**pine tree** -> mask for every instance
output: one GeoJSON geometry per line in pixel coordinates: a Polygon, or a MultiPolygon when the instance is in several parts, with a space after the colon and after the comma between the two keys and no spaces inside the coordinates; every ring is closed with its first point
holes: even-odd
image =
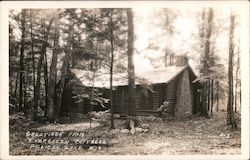
{"type": "Polygon", "coordinates": [[[128,10],[127,8],[127,12],[128,30],[128,51],[127,49],[128,55],[128,103],[128,113],[126,121],[127,128],[131,128],[131,131],[129,132],[133,133],[135,132],[134,130],[136,119],[135,99],[135,80],[134,65],[133,61],[134,43],[134,34],[133,15],[132,10],[130,7],[128,10]]]}
{"type": "Polygon", "coordinates": [[[36,119],[37,115],[38,104],[40,97],[41,79],[41,74],[43,63],[47,50],[48,44],[48,40],[50,32],[50,31],[54,18],[51,18],[48,25],[46,25],[45,18],[41,19],[42,23],[41,21],[42,38],[41,36],[42,39],[41,53],[40,55],[38,64],[36,84],[34,97],[34,101],[33,108],[34,106],[33,118],[36,119]]]}
{"type": "Polygon", "coordinates": [[[230,19],[230,23],[229,40],[229,54],[228,71],[228,88],[229,86],[228,92],[228,96],[227,113],[227,122],[228,126],[232,127],[232,129],[237,129],[237,124],[236,122],[234,113],[233,108],[233,102],[234,97],[233,92],[233,60],[234,48],[235,46],[233,41],[234,39],[235,20],[235,16],[231,13],[230,19]]]}
{"type": "Polygon", "coordinates": [[[24,86],[23,88],[24,72],[25,72],[24,69],[24,56],[25,48],[26,28],[25,24],[26,20],[26,16],[27,16],[26,10],[22,10],[21,13],[21,39],[20,54],[20,58],[19,65],[20,63],[19,74],[19,111],[23,111],[24,110],[23,101],[23,94],[24,86]]]}
{"type": "MultiPolygon", "coordinates": [[[[48,119],[51,121],[53,121],[54,117],[56,117],[56,115],[54,114],[56,107],[56,93],[55,88],[57,80],[57,64],[60,46],[59,46],[60,28],[59,17],[55,17],[54,29],[53,38],[53,52],[50,68],[49,80],[48,85],[48,106],[47,111],[51,112],[50,113],[48,116],[48,119]]],[[[45,115],[47,115],[46,113],[45,111],[45,115]]]]}

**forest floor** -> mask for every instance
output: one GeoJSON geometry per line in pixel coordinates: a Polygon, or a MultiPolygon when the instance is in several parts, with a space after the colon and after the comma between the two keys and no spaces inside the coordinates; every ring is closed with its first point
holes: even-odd
{"type": "MultiPolygon", "coordinates": [[[[148,132],[144,132],[132,134],[128,133],[121,133],[120,130],[123,126],[125,120],[119,119],[115,119],[116,130],[110,130],[109,124],[101,122],[92,121],[91,128],[88,120],[84,120],[80,122],[59,124],[47,124],[49,123],[39,124],[31,121],[21,116],[10,116],[10,155],[90,155],[138,155],[161,154],[175,155],[192,154],[192,155],[199,154],[217,154],[227,154],[232,155],[241,153],[241,142],[240,121],[238,118],[239,129],[236,131],[229,130],[226,124],[226,111],[219,111],[221,112],[216,112],[209,118],[200,117],[195,115],[181,119],[174,118],[169,120],[163,121],[159,118],[151,117],[140,117],[141,123],[148,124],[149,128],[148,132]],[[92,138],[107,140],[105,141],[113,145],[99,148],[91,147],[87,149],[62,149],[40,148],[38,147],[32,148],[26,136],[27,131],[44,132],[60,131],[65,132],[79,132],[84,133],[84,138],[92,138]]],[[[75,138],[74,136],[66,138],[71,139],[75,138]]]]}

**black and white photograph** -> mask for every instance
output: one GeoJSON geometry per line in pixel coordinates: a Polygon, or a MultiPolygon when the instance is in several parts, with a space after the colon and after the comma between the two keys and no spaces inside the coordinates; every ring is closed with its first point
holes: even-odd
{"type": "Polygon", "coordinates": [[[244,63],[249,61],[249,44],[245,45],[249,29],[249,4],[243,1],[237,5],[232,0],[223,5],[206,3],[199,5],[191,1],[175,3],[166,1],[156,3],[144,2],[131,3],[125,4],[112,2],[116,5],[101,2],[96,6],[78,2],[62,7],[58,0],[54,5],[40,8],[38,4],[30,1],[28,6],[17,6],[13,3],[9,2],[6,19],[3,24],[8,28],[7,36],[1,43],[7,44],[7,48],[1,54],[7,61],[5,85],[1,84],[1,88],[6,87],[8,92],[4,92],[6,99],[5,105],[1,105],[7,112],[0,112],[7,117],[7,121],[0,121],[7,124],[7,147],[9,158],[23,156],[44,156],[78,156],[84,158],[85,155],[99,156],[104,155],[128,156],[163,155],[171,156],[186,155],[239,156],[248,149],[241,138],[249,136],[249,123],[249,109],[248,97],[249,81],[248,69],[244,63]],[[245,121],[241,118],[246,114],[245,121]],[[37,4],[32,7],[31,3],[37,4]],[[245,128],[243,133],[243,124],[245,128]]]}

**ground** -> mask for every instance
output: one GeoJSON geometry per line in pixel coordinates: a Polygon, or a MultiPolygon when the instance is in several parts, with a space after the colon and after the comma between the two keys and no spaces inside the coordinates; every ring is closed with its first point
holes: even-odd
{"type": "Polygon", "coordinates": [[[105,122],[92,121],[90,129],[89,120],[83,120],[80,122],[75,123],[53,124],[43,123],[45,124],[39,124],[23,118],[25,124],[23,127],[20,120],[22,116],[12,118],[10,121],[10,155],[87,155],[99,155],[103,154],[112,155],[131,155],[166,154],[170,155],[197,154],[227,154],[231,155],[236,154],[240,154],[241,143],[240,138],[241,137],[240,128],[235,131],[229,130],[226,124],[226,111],[215,112],[210,118],[201,117],[194,115],[180,119],[172,118],[174,119],[163,120],[153,117],[139,117],[141,123],[148,124],[150,128],[149,128],[148,132],[136,133],[133,135],[129,133],[122,133],[117,129],[121,129],[125,120],[119,119],[115,119],[116,130],[110,130],[109,124],[105,122]],[[94,148],[75,150],[66,150],[34,149],[30,149],[30,145],[25,135],[28,130],[39,131],[69,131],[84,132],[86,137],[89,137],[110,140],[113,146],[111,146],[97,150],[94,148]],[[13,124],[14,119],[18,119],[19,124],[15,123],[13,124]]]}

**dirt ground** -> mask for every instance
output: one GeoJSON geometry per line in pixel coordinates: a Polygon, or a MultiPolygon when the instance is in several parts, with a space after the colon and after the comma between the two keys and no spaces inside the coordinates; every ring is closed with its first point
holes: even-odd
{"type": "MultiPolygon", "coordinates": [[[[199,154],[222,155],[226,154],[229,155],[240,154],[241,150],[241,143],[240,122],[238,119],[239,129],[236,131],[229,130],[226,124],[226,112],[221,111],[208,118],[206,118],[193,115],[182,119],[175,119],[161,120],[160,118],[150,117],[139,117],[141,123],[149,125],[150,129],[146,132],[132,134],[128,133],[121,133],[120,130],[123,126],[124,120],[120,119],[115,119],[116,130],[110,130],[109,124],[101,122],[92,121],[91,128],[88,120],[83,120],[82,122],[61,124],[38,124],[27,120],[26,125],[24,126],[19,125],[15,127],[10,122],[10,155],[91,155],[98,155],[102,154],[111,155],[138,155],[161,154],[173,155],[194,154],[192,155],[199,154]],[[44,149],[30,149],[30,145],[25,135],[28,130],[44,131],[71,131],[84,132],[86,137],[93,137],[106,139],[110,140],[112,146],[110,147],[101,148],[100,150],[91,148],[87,149],[60,150],[44,149]]],[[[20,119],[20,117],[15,117],[16,119],[20,119]]]]}

